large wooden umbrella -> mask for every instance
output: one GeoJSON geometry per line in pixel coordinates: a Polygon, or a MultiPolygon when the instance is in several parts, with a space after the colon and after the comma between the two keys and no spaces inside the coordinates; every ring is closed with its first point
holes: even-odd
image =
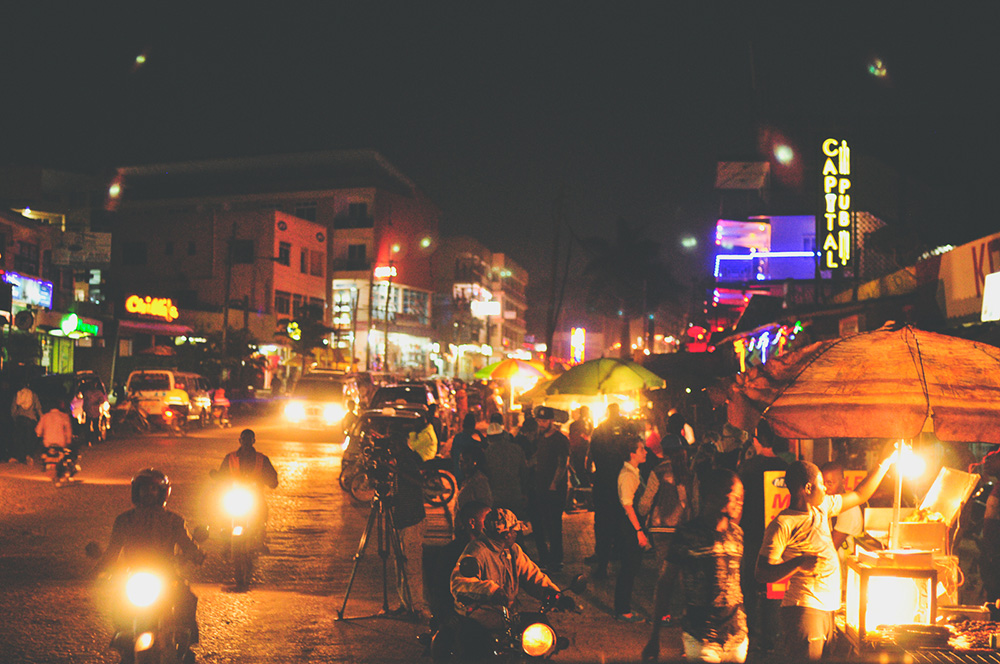
{"type": "Polygon", "coordinates": [[[940,440],[954,442],[982,442],[1000,444],[1000,348],[981,343],[916,329],[908,325],[897,327],[889,324],[878,330],[820,342],[772,359],[737,376],[730,389],[728,415],[731,424],[752,432],[761,416],[768,420],[777,436],[799,439],[839,437],[915,439],[922,431],[933,431],[940,440]]]}

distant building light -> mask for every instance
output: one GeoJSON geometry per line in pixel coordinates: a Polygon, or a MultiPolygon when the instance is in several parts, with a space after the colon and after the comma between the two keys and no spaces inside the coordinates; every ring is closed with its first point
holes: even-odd
{"type": "Polygon", "coordinates": [[[374,270],[374,274],[375,278],[383,278],[394,277],[397,275],[396,266],[377,266],[374,270]]]}

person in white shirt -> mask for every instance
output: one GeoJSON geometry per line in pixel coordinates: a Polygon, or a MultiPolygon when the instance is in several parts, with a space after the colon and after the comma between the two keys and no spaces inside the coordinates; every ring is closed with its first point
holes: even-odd
{"type": "MultiPolygon", "coordinates": [[[[863,533],[864,527],[862,510],[860,506],[855,506],[844,510],[831,520],[831,534],[834,547],[843,561],[845,556],[854,554],[854,537],[863,533]]],[[[837,461],[831,461],[824,464],[821,469],[827,494],[838,495],[846,493],[846,485],[843,465],[837,461]]]]}
{"type": "Polygon", "coordinates": [[[625,462],[618,476],[618,496],[625,518],[621,520],[622,528],[619,542],[622,546],[620,571],[616,583],[614,605],[616,620],[623,622],[638,622],[643,619],[631,611],[631,598],[635,577],[641,564],[642,550],[649,547],[649,542],[643,530],[633,504],[642,484],[638,467],[646,460],[647,452],[644,441],[640,436],[629,439],[627,451],[630,457],[625,462]]]}
{"type": "Polygon", "coordinates": [[[829,519],[843,511],[867,501],[878,487],[894,457],[890,456],[863,480],[854,491],[841,495],[827,495],[822,475],[816,464],[797,460],[786,470],[785,483],[791,495],[789,507],[781,512],[767,527],[756,565],[756,579],[762,583],[773,583],[788,578],[789,584],[781,604],[780,615],[785,643],[784,654],[790,661],[821,659],[826,644],[833,637],[834,613],[840,607],[841,593],[840,565],[831,535],[829,519]]]}

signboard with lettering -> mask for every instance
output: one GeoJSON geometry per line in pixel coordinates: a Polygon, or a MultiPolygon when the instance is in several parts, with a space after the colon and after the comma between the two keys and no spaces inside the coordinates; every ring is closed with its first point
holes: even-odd
{"type": "Polygon", "coordinates": [[[2,279],[12,285],[12,302],[48,309],[52,309],[53,286],[52,282],[38,279],[12,272],[5,272],[2,279]]]}
{"type": "Polygon", "coordinates": [[[824,162],[822,170],[822,204],[823,214],[817,217],[817,248],[819,249],[820,269],[840,276],[854,265],[854,221],[850,190],[851,186],[851,168],[850,149],[846,140],[829,138],[821,143],[824,162]]]}
{"type": "Polygon", "coordinates": [[[178,317],[178,309],[174,304],[170,298],[155,298],[148,296],[143,296],[134,294],[127,297],[125,303],[125,308],[128,313],[157,318],[170,322],[174,320],[178,317]]]}

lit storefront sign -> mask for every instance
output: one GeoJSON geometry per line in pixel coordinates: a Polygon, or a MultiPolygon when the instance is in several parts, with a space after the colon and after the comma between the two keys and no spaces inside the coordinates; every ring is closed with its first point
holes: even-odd
{"type": "Polygon", "coordinates": [[[170,298],[155,298],[148,296],[131,295],[126,299],[125,308],[128,313],[155,317],[170,322],[178,318],[178,310],[170,298]]]}
{"type": "Polygon", "coordinates": [[[585,346],[586,332],[585,328],[579,327],[575,327],[571,329],[570,340],[571,360],[575,363],[583,363],[585,355],[585,346]]]}
{"type": "Polygon", "coordinates": [[[842,272],[853,265],[854,232],[850,190],[851,186],[851,174],[850,151],[846,140],[828,138],[822,144],[822,150],[825,160],[822,171],[823,205],[824,212],[817,225],[817,237],[821,253],[821,269],[842,272]]]}
{"type": "Polygon", "coordinates": [[[770,355],[780,355],[788,342],[794,339],[802,330],[804,325],[800,322],[796,322],[792,327],[785,325],[775,328],[767,329],[754,336],[741,338],[734,341],[734,349],[740,363],[740,371],[744,372],[750,364],[763,364],[770,355]]]}
{"type": "Polygon", "coordinates": [[[374,270],[374,278],[386,278],[393,277],[397,276],[396,266],[388,265],[390,266],[376,266],[374,270]]]}
{"type": "Polygon", "coordinates": [[[2,279],[12,285],[12,300],[21,303],[46,309],[51,309],[52,305],[53,287],[53,282],[33,278],[14,272],[5,272],[2,279]]]}
{"type": "Polygon", "coordinates": [[[478,317],[500,316],[501,312],[501,305],[499,301],[481,301],[474,300],[470,304],[472,315],[478,317]]]}
{"type": "Polygon", "coordinates": [[[76,313],[72,313],[62,319],[60,323],[60,329],[65,336],[72,338],[78,338],[82,336],[95,336],[99,334],[100,330],[100,326],[94,323],[90,323],[79,317],[76,313]]]}

